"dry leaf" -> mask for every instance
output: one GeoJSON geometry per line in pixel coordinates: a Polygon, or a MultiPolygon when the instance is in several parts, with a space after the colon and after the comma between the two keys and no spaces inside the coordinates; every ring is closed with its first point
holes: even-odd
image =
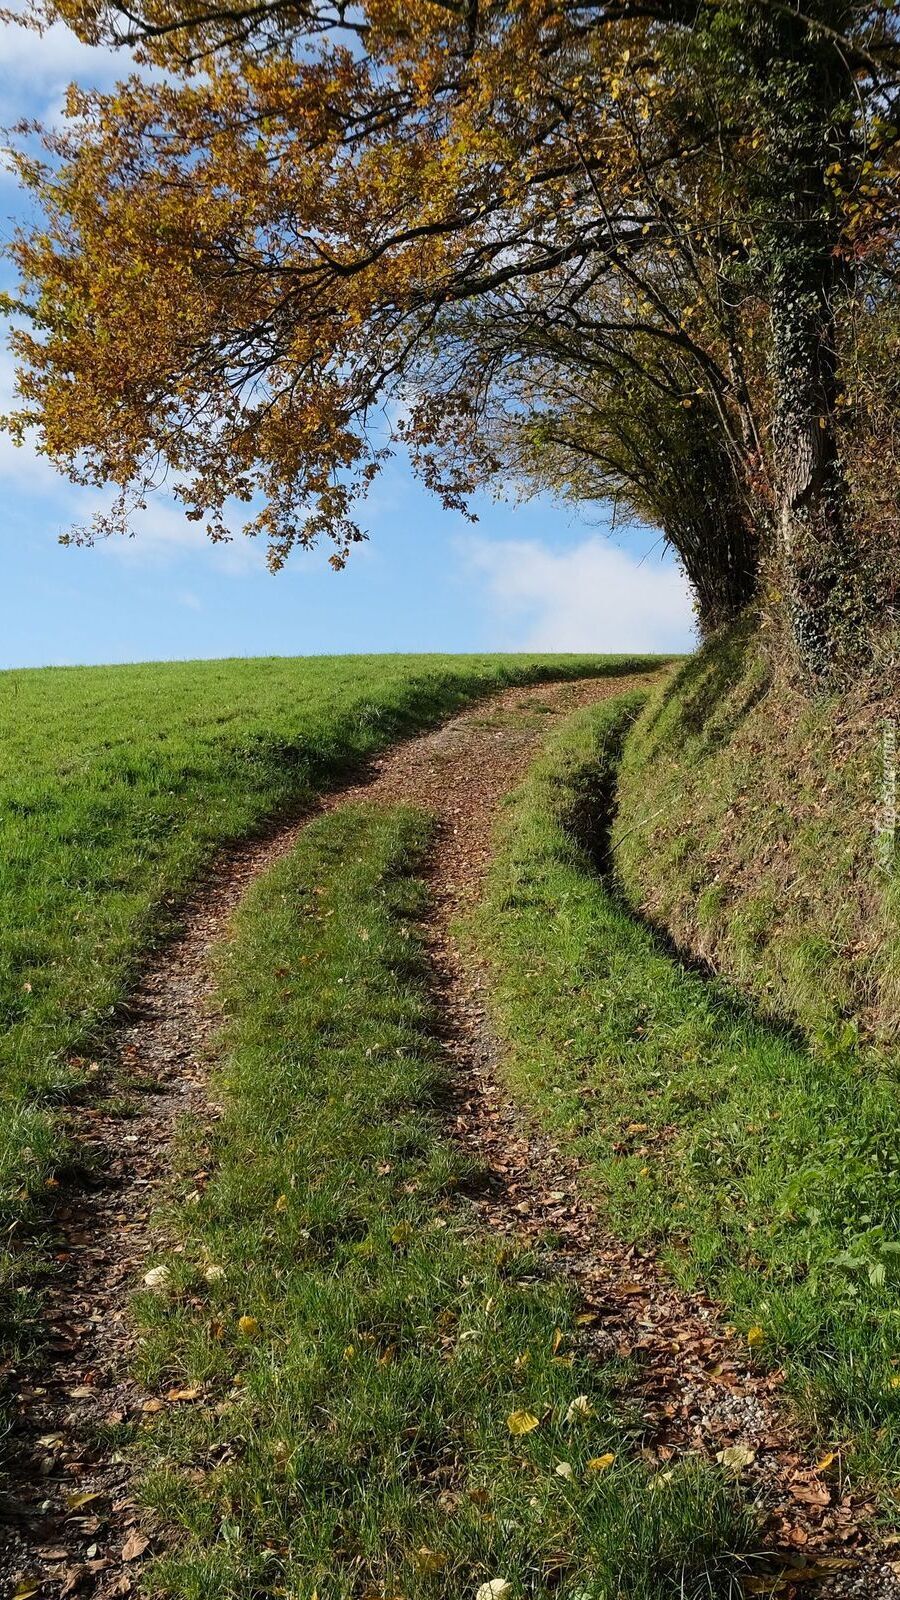
{"type": "Polygon", "coordinates": [[[223,1280],[226,1276],[226,1272],[224,1267],[218,1264],[211,1264],[205,1270],[204,1275],[206,1282],[211,1283],[223,1280]]]}
{"type": "Polygon", "coordinates": [[[144,1286],[152,1290],[162,1290],[168,1286],[170,1278],[170,1272],[168,1267],[164,1265],[159,1265],[148,1270],[145,1274],[143,1280],[144,1286]]]}
{"type": "Polygon", "coordinates": [[[508,1580],[498,1577],[487,1581],[481,1584],[476,1592],[475,1600],[506,1600],[506,1596],[510,1593],[512,1586],[508,1580]]]}
{"type": "Polygon", "coordinates": [[[565,1461],[559,1461],[556,1465],[555,1470],[555,1474],[567,1480],[571,1480],[574,1476],[571,1464],[565,1461]]]}
{"type": "Polygon", "coordinates": [[[186,1388],[174,1389],[169,1391],[166,1396],[167,1400],[173,1402],[188,1402],[193,1401],[200,1397],[203,1391],[200,1387],[188,1387],[186,1388]]]}
{"type": "Polygon", "coordinates": [[[425,1575],[439,1573],[446,1566],[447,1557],[441,1553],[423,1545],[414,1553],[413,1563],[418,1573],[425,1575]]]}
{"type": "Polygon", "coordinates": [[[566,1422],[584,1421],[594,1415],[594,1409],[586,1395],[582,1394],[576,1397],[569,1405],[566,1414],[566,1422]]]}
{"type": "Polygon", "coordinates": [[[758,1325],[752,1325],[748,1331],[746,1337],[748,1346],[752,1349],[758,1348],[764,1344],[766,1335],[763,1328],[758,1325]]]}
{"type": "Polygon", "coordinates": [[[148,1537],[135,1530],[131,1534],[122,1549],[121,1555],[123,1561],[128,1562],[138,1559],[144,1554],[148,1547],[150,1542],[148,1537]]]}
{"type": "Polygon", "coordinates": [[[74,1511],[79,1510],[102,1497],[102,1491],[87,1491],[73,1493],[66,1496],[66,1505],[70,1511],[74,1511]]]}
{"type": "Polygon", "coordinates": [[[755,1451],[744,1445],[737,1444],[717,1452],[716,1459],[729,1470],[738,1473],[745,1467],[751,1464],[755,1459],[755,1451]]]}
{"type": "Polygon", "coordinates": [[[590,1459],[587,1463],[587,1469],[592,1472],[601,1472],[606,1470],[615,1461],[615,1454],[612,1452],[608,1452],[600,1456],[590,1459]]]}
{"type": "Polygon", "coordinates": [[[529,1433],[539,1426],[539,1418],[526,1410],[515,1410],[507,1417],[507,1425],[510,1433],[514,1436],[519,1436],[529,1433]]]}
{"type": "Polygon", "coordinates": [[[250,1338],[254,1337],[259,1331],[259,1324],[257,1319],[251,1315],[242,1315],[238,1320],[237,1326],[240,1334],[245,1337],[250,1338]]]}

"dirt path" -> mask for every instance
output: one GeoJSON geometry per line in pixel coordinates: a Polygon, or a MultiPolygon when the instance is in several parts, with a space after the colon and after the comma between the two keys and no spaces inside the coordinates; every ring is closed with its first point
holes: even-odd
{"type": "MultiPolygon", "coordinates": [[[[601,679],[507,692],[376,761],[367,780],[325,799],[327,809],[357,798],[418,803],[436,812],[439,831],[431,869],[434,910],[428,933],[457,1085],[457,1135],[488,1166],[494,1182],[480,1204],[490,1225],[510,1232],[553,1232],[562,1240],[560,1264],[573,1275],[597,1318],[590,1335],[599,1352],[627,1349],[639,1364],[648,1456],[661,1466],[689,1448],[709,1454],[742,1443],[756,1453],[746,1473],[768,1497],[772,1544],[798,1553],[795,1581],[814,1580],[817,1594],[900,1597],[894,1574],[861,1548],[860,1513],[845,1484],[817,1472],[780,1415],[777,1377],[756,1373],[703,1297],[680,1294],[644,1259],[607,1240],[587,1201],[577,1193],[576,1175],[542,1139],[525,1134],[498,1091],[477,974],[470,971],[452,937],[451,924],[478,896],[487,865],[494,814],[561,715],[634,686],[635,679],[601,679]]],[[[118,1097],[125,1086],[130,1104],[73,1110],[70,1133],[91,1175],[62,1192],[54,1221],[57,1268],[48,1298],[49,1358],[40,1376],[18,1386],[14,1461],[0,1513],[6,1548],[0,1554],[0,1597],[124,1596],[137,1586],[148,1539],[141,1530],[121,1443],[142,1415],[162,1408],[167,1399],[141,1393],[130,1376],[133,1341],[126,1299],[159,1241],[150,1218],[166,1177],[172,1132],[184,1112],[216,1115],[205,1094],[206,1066],[217,1021],[209,1006],[208,957],[248,883],[291,848],[305,820],[223,857],[186,914],[184,934],[160,953],[134,996],[109,1062],[97,1070],[118,1097]]]]}

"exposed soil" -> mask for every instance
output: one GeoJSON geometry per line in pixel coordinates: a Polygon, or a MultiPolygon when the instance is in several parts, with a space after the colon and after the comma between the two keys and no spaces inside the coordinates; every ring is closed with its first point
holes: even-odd
{"type": "MultiPolygon", "coordinates": [[[[491,1180],[475,1203],[492,1229],[557,1238],[558,1265],[574,1277],[594,1322],[585,1334],[600,1355],[627,1352],[638,1367],[634,1390],[646,1418],[645,1453],[662,1470],[689,1449],[709,1456],[739,1444],[754,1454],[742,1473],[766,1505],[767,1534],[778,1591],[900,1599],[900,1584],[884,1554],[865,1542],[866,1502],[840,1474],[840,1458],[820,1471],[779,1401],[780,1375],[758,1370],[707,1299],[679,1292],[650,1259],[611,1241],[577,1182],[577,1172],[539,1135],[526,1130],[502,1095],[484,1014],[481,976],[463,956],[452,934],[453,922],[478,896],[487,866],[493,817],[556,721],[578,707],[623,692],[640,680],[618,678],[509,691],[375,761],[365,780],[323,800],[328,810],[353,799],[420,804],[437,813],[438,833],[430,871],[434,910],[427,929],[454,1083],[456,1135],[484,1164],[491,1180]]],[[[41,1597],[126,1595],[137,1587],[142,1561],[154,1546],[131,1494],[129,1464],[122,1447],[139,1418],[176,1400],[141,1392],[130,1375],[133,1340],[126,1299],[159,1244],[151,1215],[164,1190],[171,1138],[184,1112],[216,1115],[206,1096],[206,1066],[218,1020],[210,1007],[208,960],[247,884],[292,847],[305,818],[221,858],[184,915],[184,932],[152,962],[97,1077],[129,1101],[72,1108],[69,1133],[83,1163],[82,1177],[63,1186],[53,1222],[57,1268],[47,1299],[49,1340],[42,1369],[17,1381],[14,1457],[0,1512],[7,1543],[0,1557],[0,1594],[41,1597]]]]}

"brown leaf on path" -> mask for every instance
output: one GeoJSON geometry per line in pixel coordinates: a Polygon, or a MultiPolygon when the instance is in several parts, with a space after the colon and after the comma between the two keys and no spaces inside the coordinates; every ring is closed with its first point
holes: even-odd
{"type": "Polygon", "coordinates": [[[136,1529],[129,1537],[122,1549],[121,1554],[122,1560],[126,1562],[134,1561],[143,1556],[150,1544],[149,1538],[136,1529]]]}

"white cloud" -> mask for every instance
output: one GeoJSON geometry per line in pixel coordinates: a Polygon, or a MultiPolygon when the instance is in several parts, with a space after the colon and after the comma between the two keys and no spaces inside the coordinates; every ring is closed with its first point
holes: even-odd
{"type": "Polygon", "coordinates": [[[471,539],[460,541],[464,554],[486,584],[485,598],[514,648],[542,651],[611,652],[638,650],[675,651],[693,647],[693,614],[688,586],[675,563],[650,556],[641,561],[602,538],[592,537],[565,551],[554,551],[536,541],[471,539]]]}
{"type": "Polygon", "coordinates": [[[15,90],[24,98],[46,88],[78,81],[100,87],[108,85],[127,75],[133,63],[127,51],[83,44],[69,28],[59,21],[40,33],[11,21],[0,27],[0,68],[7,91],[15,90]]]}

